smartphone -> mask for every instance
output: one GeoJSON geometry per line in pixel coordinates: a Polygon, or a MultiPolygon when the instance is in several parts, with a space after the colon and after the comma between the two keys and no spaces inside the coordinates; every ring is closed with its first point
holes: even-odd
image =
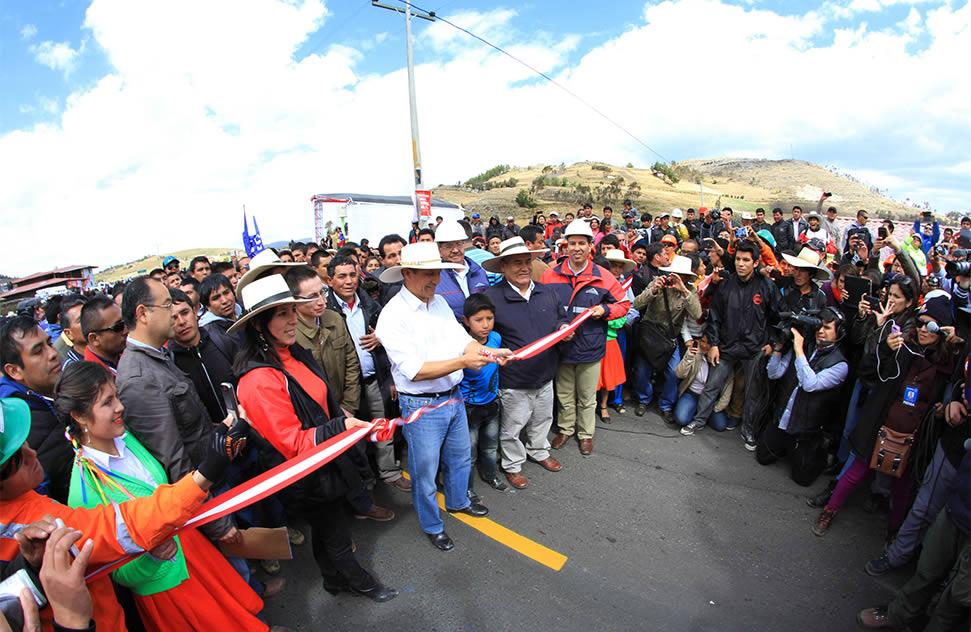
{"type": "Polygon", "coordinates": [[[224,382],[220,384],[220,388],[225,408],[228,414],[233,416],[233,421],[239,420],[239,406],[234,387],[231,383],[224,382]]]}
{"type": "Polygon", "coordinates": [[[880,310],[880,300],[877,296],[867,295],[862,297],[862,300],[867,303],[871,310],[880,310]]]}
{"type": "MultiPolygon", "coordinates": [[[[76,544],[70,547],[70,551],[73,557],[77,557],[80,553],[80,552],[76,544]]],[[[66,526],[64,522],[61,518],[55,518],[55,524],[57,528],[65,528],[66,526]]]]}
{"type": "Polygon", "coordinates": [[[744,227],[740,227],[735,229],[735,234],[736,238],[743,238],[747,236],[747,229],[744,227]]]}
{"type": "Polygon", "coordinates": [[[878,238],[881,240],[886,240],[888,237],[887,229],[885,227],[881,226],[882,227],[878,227],[878,238]]]}
{"type": "Polygon", "coordinates": [[[702,241],[703,246],[705,249],[709,249],[714,247],[715,243],[714,239],[710,238],[704,238],[702,241]]]}

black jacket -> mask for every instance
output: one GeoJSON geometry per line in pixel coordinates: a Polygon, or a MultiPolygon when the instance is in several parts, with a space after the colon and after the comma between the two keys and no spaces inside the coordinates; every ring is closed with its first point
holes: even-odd
{"type": "Polygon", "coordinates": [[[793,247],[795,243],[795,238],[793,234],[793,230],[792,223],[787,220],[783,219],[771,224],[771,230],[772,234],[776,241],[776,246],[778,251],[786,250],[793,247]]]}
{"type": "MultiPolygon", "coordinates": [[[[305,477],[279,492],[280,497],[290,515],[305,516],[314,511],[319,503],[332,501],[344,497],[348,491],[360,489],[365,476],[369,476],[369,466],[364,455],[363,446],[360,442],[311,475],[305,477]]],[[[250,371],[259,368],[270,368],[283,374],[287,383],[287,389],[296,415],[303,429],[315,428],[317,445],[346,430],[343,415],[329,418],[323,408],[283,369],[251,359],[237,378],[241,378],[250,371]]],[[[304,364],[327,385],[327,410],[341,411],[340,405],[326,376],[309,351],[295,344],[289,348],[292,356],[304,364]]],[[[262,467],[269,469],[283,463],[285,459],[272,445],[269,440],[260,441],[260,459],[262,467]]]]}
{"type": "Polygon", "coordinates": [[[218,327],[202,327],[200,331],[200,342],[195,348],[186,348],[172,340],[170,347],[176,364],[192,381],[212,420],[222,420],[227,414],[220,390],[220,384],[224,382],[236,385],[236,379],[232,369],[233,360],[238,350],[236,339],[218,327]]]}
{"type": "Polygon", "coordinates": [[[897,427],[889,417],[891,406],[902,396],[905,386],[912,385],[918,387],[918,398],[911,414],[918,420],[937,403],[942,401],[946,387],[954,369],[956,357],[943,345],[927,350],[920,349],[915,342],[908,342],[908,347],[925,355],[915,355],[902,348],[899,353],[892,352],[886,344],[878,344],[877,351],[880,361],[878,367],[875,354],[864,354],[859,370],[861,379],[868,378],[872,385],[856,427],[850,437],[850,444],[855,453],[869,460],[879,428],[886,423],[896,430],[908,432],[913,429],[897,427]]]}
{"type": "Polygon", "coordinates": [[[751,358],[769,341],[770,327],[776,323],[779,310],[779,293],[775,285],[758,272],[754,272],[748,281],[741,281],[737,275],[732,275],[716,285],[709,311],[707,333],[711,346],[718,346],[721,355],[737,358],[751,358]]]}
{"type": "MultiPolygon", "coordinates": [[[[375,373],[381,393],[384,407],[384,416],[390,419],[399,415],[399,407],[396,399],[392,399],[392,388],[394,384],[391,372],[391,364],[384,346],[379,346],[371,353],[375,368],[375,373]]],[[[382,309],[381,305],[370,297],[360,286],[357,292],[357,299],[360,303],[366,326],[372,329],[376,327],[377,321],[382,309]]],[[[327,308],[339,314],[346,321],[346,316],[332,291],[327,293],[327,308]]]]}
{"type": "MultiPolygon", "coordinates": [[[[793,435],[807,434],[821,431],[830,422],[831,412],[836,407],[842,392],[842,384],[826,390],[809,392],[805,391],[799,386],[794,357],[793,357],[785,374],[780,380],[780,386],[777,391],[778,396],[776,409],[775,422],[780,420],[794,389],[798,389],[792,407],[786,433],[793,435]]],[[[808,363],[816,374],[842,363],[848,364],[838,345],[833,346],[817,353],[808,363]]]]}
{"type": "MultiPolygon", "coordinates": [[[[484,293],[495,303],[495,330],[502,338],[502,346],[515,350],[555,331],[569,322],[565,308],[552,290],[540,283],[535,284],[528,302],[504,280],[499,285],[488,288],[484,293]]],[[[537,389],[553,379],[558,363],[558,349],[554,347],[530,359],[508,363],[499,370],[499,388],[524,389],[537,389]]]]}

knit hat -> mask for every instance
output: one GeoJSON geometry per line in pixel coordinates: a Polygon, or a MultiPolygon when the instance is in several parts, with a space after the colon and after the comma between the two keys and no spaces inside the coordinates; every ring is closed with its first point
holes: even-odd
{"type": "Polygon", "coordinates": [[[951,302],[946,296],[935,296],[925,302],[919,313],[922,316],[928,316],[934,319],[940,327],[949,326],[953,325],[953,318],[951,302]]]}

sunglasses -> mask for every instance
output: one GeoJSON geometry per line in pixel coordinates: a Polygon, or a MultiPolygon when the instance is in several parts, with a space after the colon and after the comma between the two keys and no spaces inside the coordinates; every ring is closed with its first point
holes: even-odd
{"type": "MultiPolygon", "coordinates": [[[[936,325],[936,321],[928,320],[918,319],[917,324],[918,329],[929,329],[930,325],[932,324],[936,325]]],[[[937,330],[930,333],[939,333],[937,330]]]]}
{"type": "Polygon", "coordinates": [[[119,320],[111,326],[94,330],[92,333],[98,333],[110,331],[119,334],[127,330],[127,326],[124,320],[119,320]]]}

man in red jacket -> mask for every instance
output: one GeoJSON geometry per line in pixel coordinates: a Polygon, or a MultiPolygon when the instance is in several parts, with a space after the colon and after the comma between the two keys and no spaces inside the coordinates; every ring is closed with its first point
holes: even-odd
{"type": "Polygon", "coordinates": [[[589,260],[594,240],[589,224],[580,218],[568,225],[564,234],[567,241],[567,257],[543,273],[542,282],[554,291],[565,306],[571,319],[590,308],[593,315],[578,328],[571,342],[563,342],[559,366],[556,373],[556,395],[559,408],[558,419],[558,434],[550,444],[555,449],[561,449],[575,432],[579,441],[580,454],[587,456],[592,452],[592,440],[595,428],[596,393],[600,375],[600,366],[606,347],[607,321],[625,316],[631,306],[613,274],[589,260]]]}

